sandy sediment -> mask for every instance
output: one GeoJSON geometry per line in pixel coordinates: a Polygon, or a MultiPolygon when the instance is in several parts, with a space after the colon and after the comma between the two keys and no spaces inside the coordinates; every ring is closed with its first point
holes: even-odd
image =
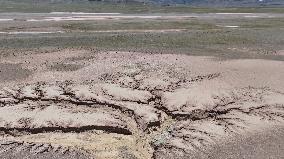
{"type": "Polygon", "coordinates": [[[93,53],[87,50],[63,50],[58,52],[35,55],[24,55],[20,57],[5,57],[1,62],[8,62],[14,65],[19,65],[24,69],[31,71],[29,75],[20,80],[1,82],[0,101],[0,127],[2,146],[0,153],[4,154],[22,144],[25,151],[30,152],[36,151],[35,155],[43,155],[55,151],[58,145],[69,152],[84,152],[96,158],[181,158],[193,154],[206,154],[209,149],[233,140],[242,135],[248,137],[257,132],[269,132],[272,127],[283,126],[284,118],[284,85],[282,80],[284,76],[284,66],[282,61],[250,60],[241,60],[219,61],[213,58],[170,54],[149,54],[125,52],[103,52],[93,53]],[[67,67],[69,63],[81,66],[76,69],[51,69],[51,66],[61,64],[60,67],[67,67]],[[35,144],[29,147],[27,143],[35,144]]]}

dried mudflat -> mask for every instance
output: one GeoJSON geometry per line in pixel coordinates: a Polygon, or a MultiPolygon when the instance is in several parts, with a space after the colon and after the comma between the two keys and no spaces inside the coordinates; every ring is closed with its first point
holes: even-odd
{"type": "MultiPolygon", "coordinates": [[[[255,148],[258,142],[267,143],[278,139],[282,142],[284,117],[284,65],[283,61],[259,60],[235,60],[221,61],[214,58],[171,54],[149,54],[129,52],[93,52],[89,50],[73,50],[67,49],[49,53],[35,54],[28,54],[20,56],[2,58],[0,62],[19,67],[31,73],[23,78],[14,77],[13,81],[4,80],[0,85],[0,154],[7,158],[21,154],[30,158],[55,158],[59,155],[63,158],[188,158],[213,158],[217,156],[221,158],[242,158],[245,151],[241,147],[249,142],[255,148]],[[271,132],[278,128],[279,135],[271,132]],[[271,140],[265,139],[272,133],[271,140]],[[255,137],[260,133],[264,137],[255,137]]],[[[280,156],[284,146],[279,142],[274,146],[280,151],[269,151],[271,156],[280,156]]],[[[0,77],[7,79],[14,75],[7,73],[0,77]]],[[[256,154],[250,154],[250,158],[262,158],[256,154]]],[[[6,65],[1,64],[0,69],[5,69],[6,65]]]]}

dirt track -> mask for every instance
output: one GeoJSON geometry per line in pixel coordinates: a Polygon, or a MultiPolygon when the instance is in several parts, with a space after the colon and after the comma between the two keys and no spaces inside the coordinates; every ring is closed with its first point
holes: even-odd
{"type": "MultiPolygon", "coordinates": [[[[30,152],[35,156],[49,155],[50,152],[68,156],[79,152],[86,153],[97,158],[169,158],[181,158],[193,153],[207,153],[205,150],[235,139],[240,135],[249,136],[258,132],[269,132],[270,128],[283,125],[284,120],[284,66],[282,61],[256,60],[239,60],[219,61],[213,58],[170,54],[150,54],[126,52],[104,52],[92,53],[87,50],[60,50],[60,51],[43,54],[30,54],[14,57],[2,58],[0,67],[10,65],[20,67],[19,71],[31,72],[20,77],[14,77],[14,81],[5,80],[1,83],[0,100],[0,116],[1,148],[0,153],[7,156],[12,150],[22,153],[30,152]]],[[[13,74],[6,70],[8,76],[13,74]]]]}

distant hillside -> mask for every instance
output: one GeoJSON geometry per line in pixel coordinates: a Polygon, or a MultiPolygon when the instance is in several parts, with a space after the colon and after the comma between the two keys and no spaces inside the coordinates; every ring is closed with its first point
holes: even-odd
{"type": "Polygon", "coordinates": [[[137,2],[139,3],[167,5],[175,5],[184,4],[193,6],[206,7],[211,7],[209,6],[216,7],[251,7],[264,6],[275,7],[280,6],[284,6],[284,0],[0,0],[0,2],[3,1],[21,2],[21,3],[25,2],[40,3],[75,3],[96,2],[104,2],[129,3],[137,2]]]}
{"type": "MultiPolygon", "coordinates": [[[[195,6],[211,7],[209,6],[217,7],[224,7],[228,6],[235,7],[247,7],[266,6],[284,6],[284,0],[87,0],[90,1],[96,1],[115,2],[136,2],[149,3],[166,5],[185,4],[195,6]]],[[[85,1],[83,0],[77,0],[78,1],[85,1]]],[[[53,0],[56,1],[61,1],[59,0],[53,0]]],[[[73,1],[77,1],[75,0],[73,0],[73,1]]]]}
{"type": "Polygon", "coordinates": [[[246,7],[251,6],[249,7],[256,6],[284,6],[284,0],[150,0],[151,2],[165,4],[186,4],[196,6],[204,6],[208,7],[212,6],[216,7],[221,6],[219,7],[228,6],[233,6],[238,7],[236,6],[242,7],[246,7]]]}

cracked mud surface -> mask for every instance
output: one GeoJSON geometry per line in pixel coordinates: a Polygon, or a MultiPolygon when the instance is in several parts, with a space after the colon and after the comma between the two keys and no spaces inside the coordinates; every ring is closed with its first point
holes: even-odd
{"type": "Polygon", "coordinates": [[[14,151],[28,158],[57,158],[93,158],[184,158],[193,153],[206,153],[204,150],[234,139],[239,135],[248,136],[257,132],[265,132],[274,126],[283,126],[284,118],[284,71],[284,66],[282,62],[259,60],[244,60],[220,61],[210,58],[168,54],[166,55],[123,52],[93,52],[89,50],[62,50],[57,52],[35,55],[29,54],[12,58],[8,57],[0,62],[8,62],[12,64],[20,64],[23,69],[30,70],[33,74],[20,81],[2,82],[0,90],[0,154],[4,156],[11,156],[14,151]],[[50,69],[50,66],[67,66],[72,64],[72,69],[50,69]],[[74,70],[73,66],[80,66],[74,70]]]}

